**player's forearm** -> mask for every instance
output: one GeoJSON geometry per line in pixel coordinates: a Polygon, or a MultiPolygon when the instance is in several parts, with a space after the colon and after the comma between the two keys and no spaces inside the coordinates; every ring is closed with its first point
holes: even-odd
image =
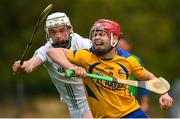
{"type": "Polygon", "coordinates": [[[146,69],[144,76],[141,78],[139,79],[147,81],[148,80],[152,80],[158,77],[156,77],[156,76],[147,70],[146,69]]]}
{"type": "Polygon", "coordinates": [[[71,69],[72,66],[73,68],[73,64],[69,62],[65,54],[65,52],[63,48],[52,48],[48,50],[47,53],[48,56],[52,61],[66,69],[71,69]]]}
{"type": "Polygon", "coordinates": [[[30,74],[32,72],[43,63],[41,59],[40,58],[36,56],[37,57],[32,57],[29,61],[28,59],[29,65],[29,69],[28,69],[30,74]]]}
{"type": "Polygon", "coordinates": [[[21,66],[25,73],[29,73],[33,72],[36,68],[42,64],[42,60],[38,57],[33,57],[27,61],[23,62],[23,65],[21,66]]]}

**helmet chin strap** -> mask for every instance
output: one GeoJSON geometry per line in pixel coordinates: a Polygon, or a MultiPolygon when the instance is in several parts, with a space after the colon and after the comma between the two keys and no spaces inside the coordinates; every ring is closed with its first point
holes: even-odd
{"type": "Polygon", "coordinates": [[[103,55],[109,52],[110,51],[117,45],[118,41],[118,40],[113,44],[112,40],[113,42],[113,33],[111,33],[110,36],[110,43],[111,47],[107,50],[106,51],[104,50],[95,50],[93,46],[93,49],[95,54],[99,55],[103,55]]]}
{"type": "Polygon", "coordinates": [[[110,42],[112,47],[115,47],[117,45],[118,41],[118,39],[113,45],[112,39],[113,41],[113,33],[111,33],[110,36],[110,42]]]}

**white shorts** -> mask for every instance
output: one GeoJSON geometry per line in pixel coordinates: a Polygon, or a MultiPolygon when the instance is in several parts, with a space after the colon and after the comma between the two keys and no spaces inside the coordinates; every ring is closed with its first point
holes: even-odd
{"type": "Polygon", "coordinates": [[[85,103],[82,107],[77,109],[74,108],[70,108],[69,106],[69,110],[71,118],[83,118],[83,116],[85,113],[85,112],[89,110],[89,107],[87,103],[85,103]]]}

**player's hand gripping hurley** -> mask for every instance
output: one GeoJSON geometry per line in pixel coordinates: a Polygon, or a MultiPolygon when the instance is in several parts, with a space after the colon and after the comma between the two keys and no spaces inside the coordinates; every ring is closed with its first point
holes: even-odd
{"type": "Polygon", "coordinates": [[[25,50],[24,51],[24,52],[21,58],[20,65],[22,65],[29,50],[32,44],[32,40],[33,40],[35,35],[38,30],[38,29],[45,19],[49,13],[52,9],[52,6],[54,5],[51,4],[47,6],[43,11],[38,18],[38,19],[35,26],[34,30],[28,43],[25,50]]]}
{"type": "MultiPolygon", "coordinates": [[[[147,81],[141,81],[127,80],[119,79],[115,79],[111,77],[102,76],[88,73],[85,75],[90,78],[92,78],[108,81],[115,82],[123,84],[132,85],[130,86],[140,87],[148,90],[158,94],[163,94],[167,92],[168,92],[168,91],[170,88],[170,83],[169,85],[168,81],[161,77],[151,80],[147,81]]],[[[72,70],[67,70],[66,75],[66,77],[71,77],[74,73],[74,71],[72,70]]]]}

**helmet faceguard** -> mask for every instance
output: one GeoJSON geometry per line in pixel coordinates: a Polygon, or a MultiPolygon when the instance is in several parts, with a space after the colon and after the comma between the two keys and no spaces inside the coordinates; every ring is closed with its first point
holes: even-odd
{"type": "Polygon", "coordinates": [[[54,13],[48,16],[46,22],[45,26],[45,30],[47,37],[46,36],[47,40],[51,40],[50,41],[54,48],[55,47],[62,47],[66,48],[69,44],[69,40],[67,41],[56,42],[51,39],[53,38],[49,38],[49,29],[55,27],[63,26],[67,26],[68,28],[72,30],[72,26],[69,19],[65,13],[57,12],[55,13],[54,13]]]}
{"type": "Polygon", "coordinates": [[[109,49],[105,51],[99,50],[97,50],[93,48],[96,54],[101,55],[103,55],[112,50],[117,44],[121,34],[119,33],[121,33],[119,24],[113,21],[105,19],[100,19],[96,21],[91,29],[89,39],[93,40],[92,39],[93,35],[96,31],[103,31],[107,33],[110,40],[111,45],[111,49],[110,47],[109,49]],[[114,43],[112,42],[114,37],[115,36],[117,37],[117,41],[114,43]]]}
{"type": "Polygon", "coordinates": [[[49,40],[53,47],[56,48],[60,48],[58,47],[65,48],[69,48],[70,46],[70,40],[57,41],[53,41],[51,37],[49,40]]]}

